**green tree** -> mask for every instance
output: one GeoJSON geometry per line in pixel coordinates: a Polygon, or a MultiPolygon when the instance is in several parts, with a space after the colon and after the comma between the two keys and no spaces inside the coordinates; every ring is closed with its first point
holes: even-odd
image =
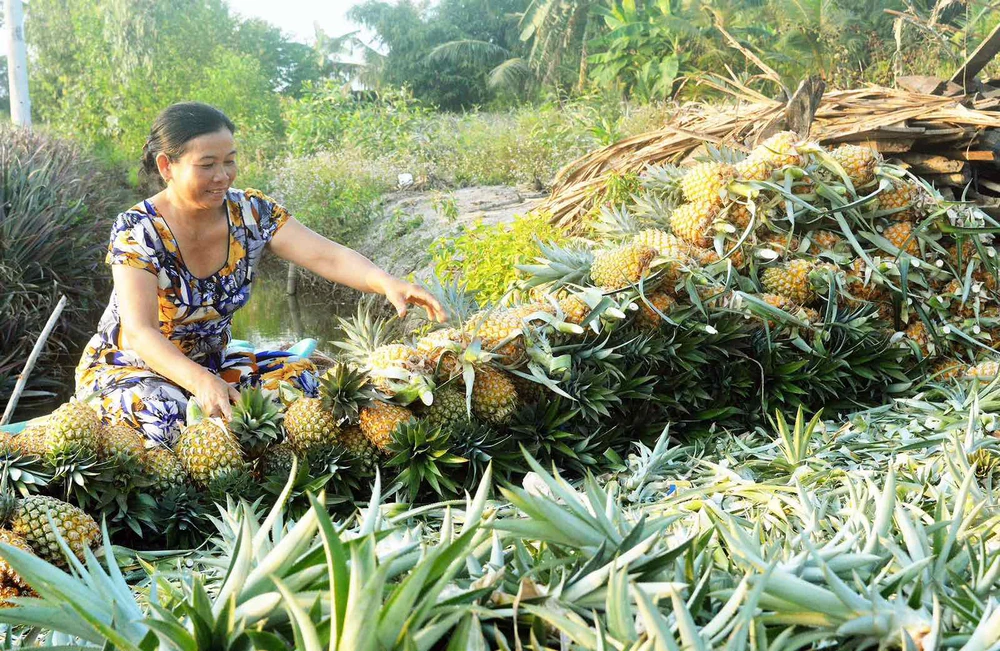
{"type": "Polygon", "coordinates": [[[251,156],[269,149],[281,135],[282,127],[278,90],[293,92],[312,74],[322,74],[321,65],[310,70],[306,53],[286,42],[279,32],[252,21],[247,25],[232,15],[223,0],[33,0],[28,7],[26,33],[32,53],[31,87],[34,109],[40,119],[59,131],[77,136],[114,161],[136,160],[155,114],[174,101],[201,100],[221,107],[239,125],[242,149],[251,156]]]}
{"type": "Polygon", "coordinates": [[[384,0],[370,0],[350,10],[349,17],[374,31],[385,53],[369,51],[368,63],[379,72],[379,83],[392,86],[408,85],[418,99],[445,109],[457,109],[485,103],[495,97],[487,77],[497,63],[517,53],[521,47],[515,29],[516,15],[526,6],[526,0],[443,0],[434,6],[425,1],[405,0],[395,3],[384,0]],[[457,43],[450,56],[436,49],[443,45],[457,43]]]}

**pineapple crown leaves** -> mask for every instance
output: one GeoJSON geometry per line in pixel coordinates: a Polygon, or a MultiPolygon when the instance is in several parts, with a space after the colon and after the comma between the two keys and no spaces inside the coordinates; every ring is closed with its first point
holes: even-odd
{"type": "Polygon", "coordinates": [[[423,286],[441,303],[449,317],[449,321],[458,324],[464,323],[471,315],[481,309],[476,297],[477,292],[469,290],[466,282],[458,277],[443,281],[436,273],[431,275],[423,286]]]}
{"type": "Polygon", "coordinates": [[[594,254],[589,245],[580,241],[565,246],[553,243],[544,243],[536,239],[539,253],[533,264],[523,264],[515,265],[517,269],[529,276],[521,283],[526,289],[550,283],[555,289],[570,284],[581,285],[588,284],[594,258],[594,254]]]}
{"type": "Polygon", "coordinates": [[[324,408],[332,411],[337,422],[354,421],[358,418],[360,408],[368,404],[377,397],[377,392],[370,386],[368,375],[355,366],[342,362],[337,362],[320,377],[320,393],[324,408]]]}
{"type": "Polygon", "coordinates": [[[401,322],[395,314],[388,316],[375,316],[376,307],[375,298],[368,296],[359,301],[356,314],[350,319],[338,317],[339,323],[348,341],[336,341],[331,343],[344,350],[347,355],[357,362],[364,364],[369,354],[378,347],[399,340],[401,333],[401,322]]]}
{"type": "Polygon", "coordinates": [[[259,388],[244,388],[240,393],[240,400],[233,406],[233,416],[229,424],[229,429],[240,438],[241,443],[248,448],[252,448],[273,443],[280,438],[284,413],[269,393],[259,388]]]}
{"type": "Polygon", "coordinates": [[[644,226],[629,209],[626,205],[619,206],[603,206],[596,217],[590,225],[593,231],[603,239],[608,238],[619,239],[639,232],[644,226]]]}
{"type": "Polygon", "coordinates": [[[450,476],[450,472],[446,470],[449,466],[457,466],[467,463],[466,459],[450,452],[452,447],[450,432],[440,427],[433,427],[422,421],[412,419],[394,428],[389,448],[393,456],[388,463],[388,467],[402,468],[396,479],[396,483],[406,487],[411,501],[416,499],[422,486],[426,484],[439,496],[456,494],[460,486],[450,476]]]}

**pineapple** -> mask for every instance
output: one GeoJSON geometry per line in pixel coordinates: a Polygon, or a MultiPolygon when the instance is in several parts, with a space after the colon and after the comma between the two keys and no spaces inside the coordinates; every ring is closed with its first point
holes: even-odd
{"type": "Polygon", "coordinates": [[[109,425],[104,425],[101,430],[98,446],[98,458],[102,460],[142,460],[146,453],[145,438],[141,433],[134,428],[122,422],[109,425]]]}
{"type": "Polygon", "coordinates": [[[738,177],[742,180],[751,181],[766,181],[770,179],[775,169],[775,165],[770,161],[758,156],[751,155],[734,166],[738,177]]]}
{"type": "Polygon", "coordinates": [[[22,596],[22,590],[15,586],[0,584],[0,608],[12,608],[15,604],[10,600],[17,597],[22,596]]]}
{"type": "Polygon", "coordinates": [[[879,210],[898,210],[887,217],[892,220],[913,222],[918,218],[920,210],[925,199],[923,187],[913,181],[894,179],[891,188],[885,190],[877,196],[879,210]]]}
{"type": "MultiPolygon", "coordinates": [[[[28,588],[28,586],[21,576],[13,569],[1,553],[0,555],[0,585],[7,586],[15,586],[20,589],[28,588]]],[[[23,537],[6,528],[0,528],[0,542],[28,553],[34,553],[31,547],[23,537]]]]}
{"type": "Polygon", "coordinates": [[[591,271],[591,276],[595,285],[605,290],[617,290],[636,284],[649,273],[650,265],[656,257],[656,251],[650,247],[635,243],[627,243],[614,249],[598,252],[595,256],[591,271]]]}
{"type": "Polygon", "coordinates": [[[685,199],[691,203],[704,202],[714,205],[722,203],[727,185],[737,175],[737,170],[732,166],[724,163],[714,162],[706,162],[693,167],[680,179],[680,186],[685,199]]]}
{"type": "Polygon", "coordinates": [[[19,499],[9,494],[0,499],[0,518],[9,528],[12,533],[22,538],[40,558],[56,565],[65,565],[66,560],[49,522],[49,515],[59,533],[76,556],[82,560],[84,547],[91,547],[100,542],[101,536],[99,527],[93,518],[77,507],[52,497],[35,495],[19,499]]]}
{"type": "Polygon", "coordinates": [[[380,401],[376,401],[360,410],[360,428],[367,440],[381,453],[387,453],[392,439],[392,432],[399,425],[413,418],[413,414],[409,409],[393,404],[380,401]]]}
{"type": "Polygon", "coordinates": [[[753,217],[747,205],[740,203],[735,203],[730,205],[725,219],[742,230],[747,228],[753,219],[753,217]]]}
{"type": "Polygon", "coordinates": [[[912,256],[920,256],[920,250],[915,235],[913,234],[914,228],[912,223],[905,221],[892,224],[883,231],[883,236],[898,249],[912,256]]]}
{"type": "Polygon", "coordinates": [[[988,360],[966,368],[963,377],[966,379],[978,379],[988,381],[995,379],[1000,373],[1000,362],[993,360],[988,360]]]}
{"type": "Polygon", "coordinates": [[[714,249],[693,246],[688,250],[693,259],[701,266],[706,266],[719,261],[720,259],[718,255],[714,249]]]}
{"type": "Polygon", "coordinates": [[[822,252],[834,250],[843,240],[838,234],[825,230],[816,230],[809,233],[808,238],[810,242],[809,253],[814,254],[818,254],[822,252]]]}
{"type": "Polygon", "coordinates": [[[930,355],[932,342],[930,334],[925,324],[921,321],[915,321],[906,328],[905,332],[906,338],[915,343],[920,351],[921,355],[926,358],[930,355]]]}
{"type": "Polygon", "coordinates": [[[19,454],[41,457],[45,456],[47,451],[46,444],[47,435],[45,426],[41,425],[29,425],[17,435],[14,437],[12,442],[15,446],[19,454]]]}
{"type": "Polygon", "coordinates": [[[527,318],[539,312],[554,315],[556,310],[548,303],[533,303],[505,309],[503,308],[480,312],[472,316],[466,326],[467,330],[480,338],[484,349],[499,356],[499,362],[506,365],[514,365],[523,361],[525,353],[524,339],[520,332],[527,318]]]}
{"type": "Polygon", "coordinates": [[[501,424],[507,422],[518,407],[518,397],[516,387],[507,374],[500,370],[492,367],[484,365],[477,367],[473,384],[471,399],[473,414],[482,421],[492,424],[501,424]]]}
{"type": "Polygon", "coordinates": [[[101,420],[95,411],[82,402],[72,400],[58,407],[49,417],[45,429],[45,446],[48,453],[56,456],[82,454],[96,457],[101,431],[101,420]]]}
{"type": "MultiPolygon", "coordinates": [[[[639,312],[636,319],[636,324],[645,329],[657,329],[662,322],[662,317],[642,300],[637,301],[639,312]]],[[[646,298],[660,313],[667,314],[676,304],[676,299],[667,293],[662,291],[657,291],[649,294],[646,298]]]]}
{"type": "Polygon", "coordinates": [[[154,490],[163,492],[173,488],[183,486],[187,481],[187,474],[176,454],[167,448],[156,447],[146,451],[143,461],[144,470],[151,479],[154,490]]]}
{"type": "Polygon", "coordinates": [[[800,137],[793,131],[782,131],[771,136],[758,145],[751,153],[750,158],[770,165],[775,168],[780,168],[791,165],[801,167],[805,165],[807,161],[805,157],[798,152],[797,147],[800,137]]]}
{"type": "Polygon", "coordinates": [[[790,239],[787,234],[769,233],[761,238],[759,242],[760,246],[770,249],[780,254],[787,254],[799,251],[801,244],[801,240],[793,235],[790,239]]]}
{"type": "Polygon", "coordinates": [[[649,247],[655,250],[659,257],[685,264],[690,263],[690,245],[676,236],[661,230],[653,229],[644,229],[636,234],[632,241],[637,244],[649,247]]]}
{"type": "Polygon", "coordinates": [[[934,364],[930,370],[930,374],[940,381],[944,381],[952,379],[959,376],[963,370],[963,366],[959,361],[951,359],[943,359],[934,364]]]}
{"type": "MultiPolygon", "coordinates": [[[[719,209],[717,205],[702,201],[704,202],[687,203],[677,207],[670,215],[670,223],[673,233],[688,243],[701,248],[707,248],[712,246],[712,225],[718,215],[719,209]]],[[[595,258],[595,267],[597,262],[595,258]]]]}
{"type": "Polygon", "coordinates": [[[848,144],[844,144],[832,151],[831,156],[842,167],[855,188],[867,186],[874,182],[876,177],[875,172],[876,168],[881,162],[881,155],[871,148],[848,144]]]}
{"type": "Polygon", "coordinates": [[[351,425],[344,428],[341,435],[340,440],[341,445],[360,460],[362,468],[367,471],[373,470],[377,463],[378,457],[378,451],[365,435],[360,426],[356,425],[351,425]]]}
{"type": "Polygon", "coordinates": [[[274,444],[281,438],[283,414],[279,406],[259,388],[246,388],[241,391],[239,401],[234,405],[232,418],[229,424],[229,430],[237,437],[250,458],[255,458],[268,446],[274,444]]]}
{"type": "Polygon", "coordinates": [[[575,295],[571,294],[559,300],[559,308],[563,315],[565,321],[572,324],[579,325],[587,318],[591,311],[590,306],[583,300],[575,295]]]}
{"type": "Polygon", "coordinates": [[[446,388],[435,392],[434,401],[424,412],[424,417],[430,425],[441,427],[468,420],[468,416],[465,395],[454,389],[446,388]]]}
{"type": "Polygon", "coordinates": [[[176,455],[182,466],[194,483],[203,488],[220,477],[233,476],[243,471],[246,465],[238,437],[234,434],[218,419],[201,418],[194,400],[189,400],[189,409],[188,426],[183,428],[175,448],[176,455]]]}
{"type": "Polygon", "coordinates": [[[451,377],[460,372],[461,365],[458,358],[459,353],[469,345],[470,341],[469,335],[463,331],[456,328],[444,328],[432,332],[419,339],[416,343],[416,348],[426,359],[429,365],[439,374],[445,377],[451,377]]]}
{"type": "Polygon", "coordinates": [[[764,270],[761,276],[761,282],[767,292],[780,295],[800,305],[807,305],[815,300],[817,296],[811,286],[809,275],[816,267],[815,263],[802,259],[797,259],[788,262],[779,267],[775,267],[764,270]]]}
{"type": "Polygon", "coordinates": [[[285,416],[286,440],[294,451],[301,455],[305,455],[315,450],[328,448],[337,442],[340,432],[338,421],[333,411],[325,406],[322,398],[299,397],[287,409],[285,416]]]}
{"type": "Polygon", "coordinates": [[[258,475],[262,478],[270,477],[287,478],[291,471],[293,460],[296,455],[294,450],[288,442],[284,442],[271,446],[264,450],[262,454],[258,457],[258,475]]]}
{"type": "Polygon", "coordinates": [[[868,267],[862,258],[855,258],[851,265],[851,278],[848,289],[854,296],[863,300],[884,302],[890,299],[888,292],[876,282],[877,276],[873,271],[869,277],[868,271],[868,267]]]}

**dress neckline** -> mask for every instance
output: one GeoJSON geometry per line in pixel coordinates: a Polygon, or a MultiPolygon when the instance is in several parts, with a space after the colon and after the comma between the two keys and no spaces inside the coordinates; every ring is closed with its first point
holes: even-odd
{"type": "Polygon", "coordinates": [[[231,265],[232,249],[233,218],[230,203],[230,190],[226,190],[224,201],[227,223],[226,243],[227,249],[226,258],[220,267],[208,276],[202,277],[195,275],[189,268],[184,260],[179,243],[170,226],[156,208],[151,197],[143,201],[147,212],[153,220],[156,220],[162,224],[169,236],[173,245],[173,251],[181,268],[191,278],[200,282],[209,281],[216,278],[231,265]]]}

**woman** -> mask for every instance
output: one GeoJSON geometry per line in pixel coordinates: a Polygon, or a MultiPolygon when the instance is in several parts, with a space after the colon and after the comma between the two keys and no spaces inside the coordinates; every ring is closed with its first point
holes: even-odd
{"type": "Polygon", "coordinates": [[[221,111],[201,103],[187,102],[171,105],[156,118],[143,151],[143,172],[162,181],[160,192],[116,217],[106,260],[112,270],[114,289],[98,330],[84,352],[76,373],[76,396],[97,408],[105,421],[129,423],[157,443],[171,445],[183,424],[188,397],[193,396],[208,415],[230,418],[232,401],[239,397],[235,386],[262,385],[273,389],[280,380],[288,380],[311,395],[317,390],[313,364],[279,353],[226,355],[233,313],[249,301],[254,273],[265,249],[328,280],[364,291],[383,294],[403,317],[409,304],[423,306],[432,320],[444,320],[442,306],[424,289],[390,276],[357,252],[325,239],[296,221],[284,208],[259,191],[232,189],[237,175],[235,126],[221,111]]]}

